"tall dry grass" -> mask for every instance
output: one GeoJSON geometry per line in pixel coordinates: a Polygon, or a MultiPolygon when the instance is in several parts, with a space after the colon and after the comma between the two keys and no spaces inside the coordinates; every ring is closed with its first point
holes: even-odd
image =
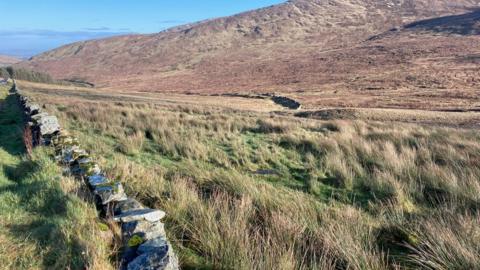
{"type": "Polygon", "coordinates": [[[303,120],[282,116],[195,106],[162,106],[154,104],[102,102],[81,99],[75,100],[32,93],[85,142],[112,176],[125,182],[130,192],[148,205],[165,209],[167,214],[167,230],[180,252],[183,267],[205,267],[228,269],[447,269],[475,269],[480,265],[479,236],[480,184],[480,135],[475,131],[407,124],[354,121],[329,121],[303,120]],[[268,175],[260,175],[256,170],[271,170],[268,175]]]}

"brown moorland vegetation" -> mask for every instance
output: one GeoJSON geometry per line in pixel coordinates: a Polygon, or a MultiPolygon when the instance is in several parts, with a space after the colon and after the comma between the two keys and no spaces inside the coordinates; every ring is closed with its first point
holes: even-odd
{"type": "Polygon", "coordinates": [[[480,25],[479,0],[407,0],[403,1],[351,0],[293,0],[282,4],[237,15],[178,27],[153,35],[132,35],[75,43],[36,56],[20,65],[52,74],[57,79],[79,79],[89,81],[109,92],[121,89],[149,92],[204,93],[282,92],[298,100],[308,109],[323,107],[409,108],[426,110],[451,109],[478,110],[480,106],[478,91],[480,67],[479,62],[480,25]]]}
{"type": "Polygon", "coordinates": [[[168,233],[179,251],[181,264],[186,268],[292,269],[476,269],[480,263],[480,136],[476,130],[394,122],[384,122],[349,119],[327,121],[297,118],[290,115],[228,108],[199,103],[174,104],[158,103],[151,100],[123,100],[115,96],[98,98],[95,94],[69,95],[66,89],[55,94],[26,88],[28,94],[60,118],[66,128],[75,134],[96,157],[111,176],[125,182],[129,192],[147,205],[165,209],[168,214],[166,221],[168,233]]]}
{"type": "Polygon", "coordinates": [[[22,61],[23,60],[13,57],[4,55],[0,55],[0,67],[4,66],[8,66],[14,64],[16,64],[22,61]]]}

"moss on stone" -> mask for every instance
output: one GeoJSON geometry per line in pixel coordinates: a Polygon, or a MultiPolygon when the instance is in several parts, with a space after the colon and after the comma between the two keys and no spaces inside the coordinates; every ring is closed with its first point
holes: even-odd
{"type": "Polygon", "coordinates": [[[144,239],[142,237],[138,235],[135,235],[131,237],[128,241],[128,246],[131,247],[136,247],[140,245],[144,242],[144,239]]]}

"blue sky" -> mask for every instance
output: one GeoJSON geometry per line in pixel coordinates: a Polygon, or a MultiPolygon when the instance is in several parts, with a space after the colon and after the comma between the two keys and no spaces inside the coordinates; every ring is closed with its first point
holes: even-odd
{"type": "Polygon", "coordinates": [[[278,0],[136,0],[0,0],[1,17],[0,32],[0,53],[25,58],[62,45],[77,41],[130,33],[155,33],[170,27],[191,22],[217,17],[226,16],[253,9],[280,3],[285,1],[278,0]]]}

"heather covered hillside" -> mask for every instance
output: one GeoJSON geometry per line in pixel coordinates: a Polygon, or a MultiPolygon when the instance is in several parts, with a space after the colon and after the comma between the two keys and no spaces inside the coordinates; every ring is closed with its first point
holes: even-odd
{"type": "Polygon", "coordinates": [[[36,56],[20,65],[49,73],[57,79],[78,78],[112,90],[124,89],[154,92],[209,93],[256,92],[284,92],[308,103],[313,107],[326,106],[383,107],[405,107],[431,109],[436,107],[469,109],[478,107],[478,101],[473,94],[479,85],[478,70],[479,17],[477,0],[452,1],[448,0],[428,1],[334,1],[294,0],[278,5],[236,15],[178,27],[157,34],[145,35],[130,35],[106,39],[75,43],[36,56]],[[425,96],[431,100],[433,104],[422,104],[425,96]],[[453,98],[449,105],[442,102],[444,98],[453,98]]]}

